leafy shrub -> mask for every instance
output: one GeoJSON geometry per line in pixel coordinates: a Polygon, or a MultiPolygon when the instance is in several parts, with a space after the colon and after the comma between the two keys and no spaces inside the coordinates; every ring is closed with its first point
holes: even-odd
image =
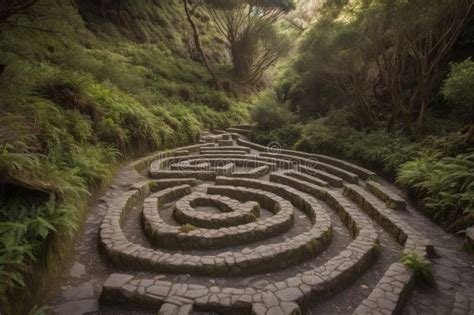
{"type": "Polygon", "coordinates": [[[29,264],[37,258],[45,249],[45,242],[60,231],[71,236],[77,228],[77,214],[78,212],[76,208],[57,204],[54,194],[51,194],[49,202],[38,207],[34,205],[26,203],[20,199],[13,199],[8,203],[0,207],[0,290],[0,302],[6,303],[7,296],[3,293],[8,289],[25,286],[23,275],[29,264]]]}
{"type": "MultiPolygon", "coordinates": [[[[245,122],[248,118],[249,107],[230,95],[215,90],[208,84],[209,76],[203,65],[188,58],[181,26],[183,21],[180,2],[144,2],[127,8],[138,18],[132,21],[124,19],[132,27],[128,31],[119,23],[106,21],[100,16],[92,16],[85,0],[76,7],[73,1],[42,0],[37,7],[39,16],[48,16],[47,20],[18,16],[19,24],[35,28],[52,29],[58,33],[36,32],[14,28],[9,29],[2,38],[2,62],[8,65],[0,77],[0,179],[16,189],[15,200],[27,200],[30,192],[42,192],[56,199],[48,203],[43,199],[20,204],[0,199],[0,240],[0,256],[0,312],[24,314],[41,289],[33,285],[25,287],[21,291],[12,289],[23,286],[23,275],[33,270],[39,283],[44,282],[35,261],[48,255],[49,239],[66,239],[74,230],[77,217],[91,193],[110,179],[120,160],[154,150],[184,145],[196,140],[199,130],[203,128],[225,128],[231,124],[245,122]],[[150,16],[162,21],[166,28],[149,21],[150,16]],[[23,300],[11,299],[12,295],[25,296],[23,300]],[[17,212],[25,214],[17,217],[10,215],[17,212]],[[87,15],[87,27],[84,19],[79,13],[87,15]],[[138,39],[149,43],[136,43],[138,39]],[[170,21],[178,21],[179,27],[170,21]]],[[[53,258],[49,267],[54,267],[59,260],[53,258]]],[[[214,43],[213,49],[221,49],[222,45],[214,43]]]]}
{"type": "Polygon", "coordinates": [[[437,222],[446,226],[452,231],[458,231],[474,224],[474,175],[472,171],[474,168],[474,152],[464,154],[460,154],[454,157],[443,157],[441,152],[434,150],[427,150],[420,157],[401,165],[397,178],[397,182],[407,187],[413,188],[417,190],[420,196],[424,197],[421,201],[422,206],[429,211],[437,222]]]}
{"type": "Polygon", "coordinates": [[[469,113],[466,120],[471,122],[474,118],[474,90],[472,85],[474,81],[474,62],[469,58],[464,61],[456,64],[451,64],[451,70],[441,89],[441,93],[447,101],[462,108],[458,111],[465,113],[466,111],[469,113]]]}
{"type": "Polygon", "coordinates": [[[290,124],[281,128],[270,130],[272,131],[264,132],[258,129],[254,129],[250,132],[249,136],[251,140],[262,145],[267,145],[271,142],[275,142],[279,143],[281,147],[286,148],[291,148],[295,142],[296,142],[300,139],[301,135],[302,126],[298,124],[290,124]]]}
{"type": "Polygon", "coordinates": [[[420,202],[420,207],[437,222],[454,232],[461,231],[474,223],[474,180],[472,172],[474,168],[472,151],[469,151],[469,146],[462,134],[455,132],[444,135],[433,135],[417,142],[407,138],[405,135],[378,130],[370,132],[356,130],[347,125],[352,116],[345,110],[337,109],[330,111],[326,117],[300,125],[296,124],[284,125],[278,128],[270,130],[252,130],[250,135],[251,139],[261,144],[265,145],[272,141],[278,141],[284,146],[308,152],[327,154],[366,165],[370,168],[382,170],[386,174],[397,178],[397,183],[415,192],[420,202]]]}
{"type": "Polygon", "coordinates": [[[260,130],[268,131],[279,128],[296,121],[296,116],[277,101],[274,94],[269,93],[261,96],[257,101],[257,105],[252,108],[251,113],[251,119],[257,123],[257,128],[260,130]]]}
{"type": "Polygon", "coordinates": [[[415,280],[417,282],[428,285],[432,285],[434,282],[433,271],[432,273],[431,263],[423,257],[419,256],[414,252],[409,252],[402,256],[400,261],[408,268],[414,270],[415,280]]]}
{"type": "Polygon", "coordinates": [[[112,118],[106,117],[97,123],[95,127],[95,134],[98,139],[99,140],[113,145],[114,147],[123,152],[125,151],[126,145],[128,142],[128,138],[125,130],[120,127],[112,118]]]}

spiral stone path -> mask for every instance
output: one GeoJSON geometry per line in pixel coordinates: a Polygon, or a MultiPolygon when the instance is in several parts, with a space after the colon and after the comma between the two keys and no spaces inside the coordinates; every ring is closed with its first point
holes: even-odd
{"type": "Polygon", "coordinates": [[[77,255],[69,276],[65,278],[60,295],[52,299],[54,313],[65,314],[85,313],[168,314],[251,314],[274,315],[301,314],[474,314],[474,271],[471,257],[459,251],[461,240],[447,234],[414,210],[394,187],[377,177],[375,173],[348,162],[325,156],[281,149],[274,143],[266,147],[247,141],[244,135],[249,126],[235,126],[226,131],[202,132],[199,144],[153,155],[134,162],[120,170],[109,190],[91,207],[82,236],[77,242],[77,255]],[[436,283],[435,287],[423,287],[415,282],[414,272],[399,262],[402,255],[413,253],[432,261],[436,283]]]}

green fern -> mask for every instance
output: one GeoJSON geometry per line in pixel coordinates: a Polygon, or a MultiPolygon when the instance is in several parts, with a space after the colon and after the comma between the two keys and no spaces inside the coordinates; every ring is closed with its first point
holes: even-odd
{"type": "Polygon", "coordinates": [[[432,213],[436,221],[442,222],[449,218],[452,223],[447,227],[452,230],[458,230],[466,227],[473,223],[465,218],[471,217],[474,210],[474,174],[472,171],[474,168],[474,153],[459,154],[455,157],[446,157],[442,158],[441,152],[433,150],[431,151],[426,151],[418,158],[406,163],[401,166],[397,179],[399,183],[408,187],[414,187],[424,196],[422,200],[422,205],[432,213]]]}
{"type": "Polygon", "coordinates": [[[405,266],[413,270],[415,275],[415,280],[423,284],[430,285],[434,285],[434,279],[431,264],[429,261],[413,252],[410,252],[403,255],[400,260],[405,266]]]}
{"type": "MultiPolygon", "coordinates": [[[[44,249],[44,240],[60,231],[65,235],[72,236],[77,227],[77,217],[78,209],[70,205],[62,204],[58,204],[55,195],[51,194],[48,202],[39,206],[28,204],[19,199],[12,200],[2,208],[0,210],[0,296],[5,297],[5,290],[17,287],[22,287],[25,285],[23,275],[27,268],[30,262],[34,262],[41,254],[44,249]]],[[[0,297],[0,302],[4,302],[0,297]]]]}

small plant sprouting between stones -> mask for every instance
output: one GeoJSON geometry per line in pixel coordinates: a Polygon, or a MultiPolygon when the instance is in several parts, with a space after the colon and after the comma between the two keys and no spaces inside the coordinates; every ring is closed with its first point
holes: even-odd
{"type": "Polygon", "coordinates": [[[185,224],[180,227],[180,232],[187,233],[192,231],[197,229],[196,228],[194,225],[190,224],[185,224]]]}
{"type": "Polygon", "coordinates": [[[410,252],[404,255],[403,255],[400,261],[407,267],[413,270],[415,275],[415,280],[416,282],[428,285],[434,285],[434,280],[431,263],[425,258],[419,255],[414,252],[410,252]]]}

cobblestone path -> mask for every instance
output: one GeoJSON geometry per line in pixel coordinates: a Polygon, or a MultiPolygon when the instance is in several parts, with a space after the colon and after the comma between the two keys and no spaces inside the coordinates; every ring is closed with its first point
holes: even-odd
{"type": "Polygon", "coordinates": [[[275,144],[265,147],[246,141],[247,126],[237,126],[217,133],[202,132],[200,142],[196,145],[156,154],[130,164],[120,170],[107,192],[91,206],[83,232],[76,242],[76,256],[64,278],[60,291],[50,302],[57,314],[198,314],[255,314],[270,315],[303,314],[474,314],[474,280],[473,257],[461,252],[461,240],[446,233],[414,209],[393,186],[379,178],[371,171],[344,161],[325,156],[281,149],[275,144]],[[400,263],[400,256],[413,252],[431,261],[436,282],[434,287],[424,287],[415,282],[414,272],[400,263]]]}

